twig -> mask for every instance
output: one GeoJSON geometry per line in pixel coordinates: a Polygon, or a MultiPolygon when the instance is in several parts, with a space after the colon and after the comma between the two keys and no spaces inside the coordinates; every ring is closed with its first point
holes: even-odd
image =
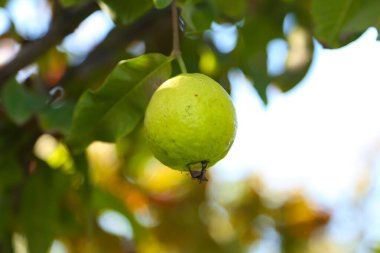
{"type": "Polygon", "coordinates": [[[186,65],[185,64],[181,55],[179,39],[179,34],[178,15],[178,11],[176,3],[176,0],[173,0],[171,7],[172,15],[172,21],[173,41],[173,49],[172,54],[177,60],[182,73],[187,73],[186,65]]]}

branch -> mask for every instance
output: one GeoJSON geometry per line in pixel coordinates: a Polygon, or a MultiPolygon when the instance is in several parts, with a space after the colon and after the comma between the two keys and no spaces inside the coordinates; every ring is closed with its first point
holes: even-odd
{"type": "Polygon", "coordinates": [[[18,54],[8,63],[1,68],[0,69],[0,87],[10,78],[16,74],[21,69],[27,66],[35,61],[52,47],[56,45],[67,35],[73,32],[74,30],[85,18],[99,8],[95,1],[91,1],[69,8],[63,9],[61,14],[53,22],[47,34],[41,38],[29,43],[22,47],[18,54]]]}
{"type": "Polygon", "coordinates": [[[119,61],[130,57],[126,51],[127,46],[132,42],[141,40],[145,42],[147,50],[164,53],[170,53],[170,43],[167,43],[167,37],[171,32],[170,21],[171,23],[170,9],[160,10],[153,9],[130,25],[124,26],[117,26],[111,30],[104,40],[89,53],[85,60],[79,65],[70,67],[66,72],[57,85],[64,86],[67,95],[75,97],[84,90],[88,88],[93,88],[102,83],[107,76],[117,64],[119,61]],[[160,45],[165,43],[165,45],[160,45]]]}

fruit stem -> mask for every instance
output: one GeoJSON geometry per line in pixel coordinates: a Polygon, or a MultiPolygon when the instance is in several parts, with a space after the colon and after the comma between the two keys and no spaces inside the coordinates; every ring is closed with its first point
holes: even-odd
{"type": "Polygon", "coordinates": [[[182,73],[187,73],[186,65],[185,64],[183,59],[181,55],[180,55],[176,57],[176,59],[178,63],[182,73]]]}
{"type": "Polygon", "coordinates": [[[173,47],[172,54],[176,59],[178,63],[182,73],[187,73],[187,71],[186,66],[182,57],[181,54],[179,39],[179,34],[178,15],[178,11],[177,7],[176,0],[173,0],[171,7],[172,15],[172,21],[173,41],[173,47]]]}

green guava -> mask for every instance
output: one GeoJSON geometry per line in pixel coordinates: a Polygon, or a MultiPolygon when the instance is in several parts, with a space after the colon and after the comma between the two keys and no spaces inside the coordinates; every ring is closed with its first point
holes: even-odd
{"type": "Polygon", "coordinates": [[[198,173],[192,174],[193,177],[201,179],[205,168],[213,165],[225,156],[233,143],[237,127],[235,110],[229,95],[216,81],[202,74],[194,73],[196,74],[181,74],[166,81],[155,91],[147,107],[145,115],[144,124],[146,139],[153,153],[157,159],[170,168],[178,170],[193,170],[198,171],[202,168],[202,175],[198,173]]]}

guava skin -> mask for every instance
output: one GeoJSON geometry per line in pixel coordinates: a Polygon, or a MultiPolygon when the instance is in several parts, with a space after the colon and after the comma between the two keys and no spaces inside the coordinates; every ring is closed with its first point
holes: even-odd
{"type": "Polygon", "coordinates": [[[196,74],[181,74],[166,81],[156,90],[151,99],[146,110],[144,124],[146,139],[155,157],[165,165],[173,169],[180,170],[190,170],[190,167],[202,162],[207,162],[208,167],[212,166],[226,155],[234,141],[237,126],[235,110],[229,95],[216,81],[202,74],[194,73],[196,74]]]}

